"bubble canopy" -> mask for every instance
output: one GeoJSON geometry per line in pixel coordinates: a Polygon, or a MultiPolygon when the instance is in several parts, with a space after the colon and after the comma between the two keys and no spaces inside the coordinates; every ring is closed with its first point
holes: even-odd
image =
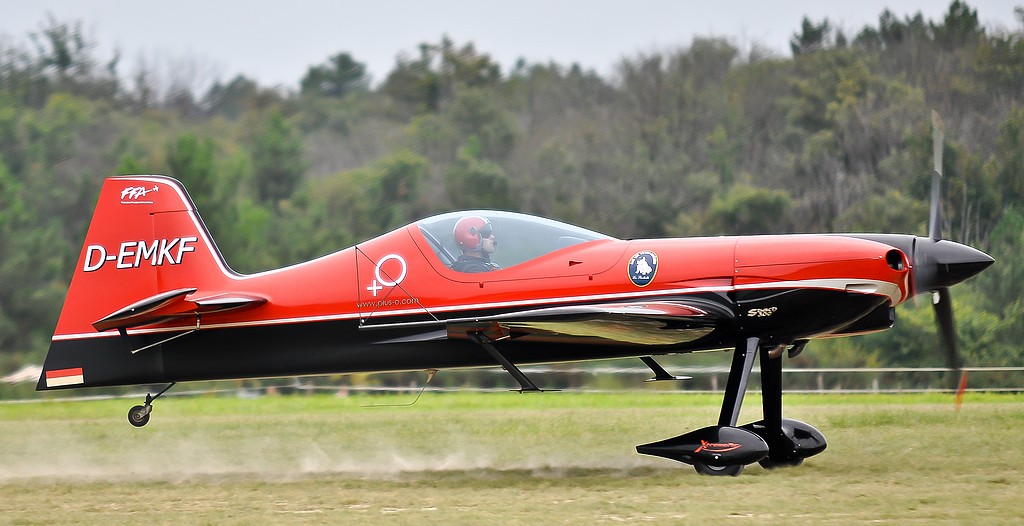
{"type": "Polygon", "coordinates": [[[502,268],[508,268],[570,246],[597,240],[613,240],[610,236],[558,221],[519,213],[488,210],[473,210],[447,213],[419,220],[416,224],[433,249],[436,255],[445,266],[450,266],[462,252],[456,243],[454,236],[455,224],[464,217],[475,216],[483,217],[491,223],[494,236],[498,243],[498,247],[491,259],[502,268]]]}

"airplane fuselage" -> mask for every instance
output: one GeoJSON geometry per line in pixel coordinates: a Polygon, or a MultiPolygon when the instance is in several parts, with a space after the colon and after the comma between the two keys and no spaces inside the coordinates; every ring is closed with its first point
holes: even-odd
{"type": "MultiPolygon", "coordinates": [[[[458,331],[441,332],[446,320],[483,318],[523,310],[601,304],[685,301],[714,311],[713,321],[687,328],[655,327],[624,337],[616,336],[614,323],[578,323],[571,331],[546,331],[540,322],[500,342],[501,350],[518,363],[545,363],[731,348],[737,338],[753,334],[768,342],[788,344],[797,340],[887,328],[892,322],[891,308],[908,298],[908,262],[892,245],[834,234],[622,240],[605,237],[572,244],[498,271],[472,274],[453,271],[438,255],[437,241],[414,224],[307,263],[251,275],[241,275],[229,270],[192,207],[174,206],[175,186],[148,195],[153,202],[141,205],[118,197],[124,185],[109,184],[100,200],[119,201],[111,212],[149,208],[152,225],[141,229],[131,222],[113,221],[90,229],[44,369],[50,371],[82,370],[81,383],[48,382],[41,376],[38,388],[141,384],[195,380],[493,366],[494,360],[458,331]],[[183,299],[260,298],[252,308],[156,314],[115,330],[118,322],[97,323],[119,308],[179,286],[194,290],[183,299]]],[[[97,207],[99,216],[112,209],[97,207]]],[[[179,189],[180,202],[190,203],[179,189]]]]}

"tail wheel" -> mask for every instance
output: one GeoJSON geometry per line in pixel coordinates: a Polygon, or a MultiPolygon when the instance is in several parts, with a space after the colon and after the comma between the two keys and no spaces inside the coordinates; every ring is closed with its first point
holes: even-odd
{"type": "Polygon", "coordinates": [[[128,420],[130,424],[136,427],[141,427],[146,425],[149,421],[153,408],[152,403],[164,394],[174,386],[177,382],[172,382],[155,395],[147,393],[145,403],[142,405],[133,406],[128,413],[128,420]]]}
{"type": "Polygon", "coordinates": [[[151,414],[151,406],[147,407],[142,405],[136,405],[131,408],[128,413],[128,419],[129,423],[136,427],[140,427],[144,426],[149,422],[151,414]]]}

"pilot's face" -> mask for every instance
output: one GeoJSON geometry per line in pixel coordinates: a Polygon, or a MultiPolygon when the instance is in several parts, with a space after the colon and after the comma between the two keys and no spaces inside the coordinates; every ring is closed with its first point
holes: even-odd
{"type": "Polygon", "coordinates": [[[486,225],[480,232],[481,242],[481,250],[485,253],[491,254],[496,250],[497,242],[490,225],[486,225]]]}

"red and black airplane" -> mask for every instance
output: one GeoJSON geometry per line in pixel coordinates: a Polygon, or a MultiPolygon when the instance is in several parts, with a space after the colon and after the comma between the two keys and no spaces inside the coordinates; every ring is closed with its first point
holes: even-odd
{"type": "Polygon", "coordinates": [[[622,240],[552,220],[509,212],[477,211],[432,216],[341,251],[302,264],[250,275],[235,274],[226,264],[181,183],[163,176],[122,176],[105,180],[36,389],[42,390],[85,387],[168,383],[168,387],[129,410],[128,421],[142,427],[150,419],[153,401],[179,381],[501,366],[527,391],[540,391],[517,365],[639,356],[660,379],[674,379],[651,356],[733,348],[732,364],[718,424],[637,448],[638,452],[690,463],[701,473],[735,475],[753,461],[768,467],[796,465],[827,446],[818,429],[782,415],[782,355],[796,356],[810,339],[852,335],[887,329],[894,323],[895,307],[917,293],[932,292],[952,368],[958,368],[948,288],[980,272],[994,261],[987,254],[941,238],[934,198],[929,237],[889,234],[791,235],[622,240]],[[760,358],[764,420],[737,427],[737,419],[755,356],[760,358]],[[478,272],[466,272],[462,262],[475,254],[478,272]]]}

